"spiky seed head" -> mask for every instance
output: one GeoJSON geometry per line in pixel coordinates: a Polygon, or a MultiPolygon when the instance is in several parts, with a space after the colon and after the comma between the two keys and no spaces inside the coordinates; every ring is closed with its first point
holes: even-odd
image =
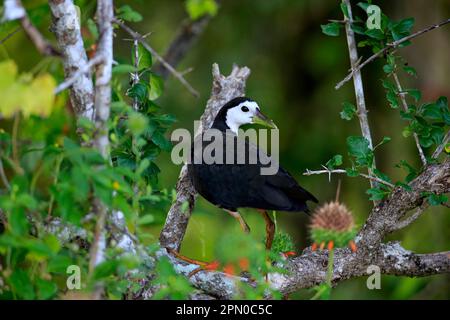
{"type": "Polygon", "coordinates": [[[356,234],[356,228],[352,213],[345,205],[335,201],[324,204],[324,205],[316,209],[311,218],[310,231],[312,240],[316,243],[326,243],[333,242],[334,247],[342,247],[347,246],[348,242],[354,238],[356,234]]]}
{"type": "Polygon", "coordinates": [[[310,224],[311,229],[319,228],[323,229],[332,230],[339,232],[349,231],[354,228],[354,220],[351,212],[345,205],[335,201],[326,203],[326,204],[316,209],[312,217],[311,226],[310,224]]]}

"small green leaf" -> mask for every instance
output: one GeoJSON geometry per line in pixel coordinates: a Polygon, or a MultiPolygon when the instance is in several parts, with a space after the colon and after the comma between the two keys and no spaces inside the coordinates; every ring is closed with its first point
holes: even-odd
{"type": "Polygon", "coordinates": [[[332,22],[324,25],[321,25],[322,32],[326,35],[331,36],[339,36],[340,32],[341,25],[340,24],[336,22],[332,22]]]}
{"type": "Polygon", "coordinates": [[[339,155],[332,156],[334,157],[331,159],[326,163],[326,167],[330,170],[332,170],[337,167],[343,164],[343,159],[342,155],[338,154],[339,155]]]}
{"type": "Polygon", "coordinates": [[[406,90],[405,90],[409,95],[413,97],[416,102],[420,101],[422,94],[420,90],[416,89],[408,89],[406,90]]]}
{"type": "Polygon", "coordinates": [[[408,66],[404,66],[403,69],[405,72],[412,76],[417,77],[417,73],[415,68],[408,66]]]}
{"type": "MultiPolygon", "coordinates": [[[[138,47],[138,69],[141,70],[151,68],[153,61],[151,53],[144,47],[139,42],[138,47]]],[[[133,45],[132,52],[132,65],[136,65],[135,59],[136,59],[135,47],[133,45]]]]}
{"type": "Polygon", "coordinates": [[[142,16],[139,12],[135,11],[128,5],[125,5],[117,9],[117,16],[122,19],[126,21],[133,22],[138,22],[142,21],[143,17],[142,16]]]}
{"type": "Polygon", "coordinates": [[[352,120],[356,113],[357,113],[357,109],[356,108],[353,104],[346,102],[344,102],[343,105],[343,109],[340,113],[340,117],[345,120],[352,120]]]}
{"type": "Polygon", "coordinates": [[[149,98],[150,100],[154,100],[161,96],[162,93],[164,88],[164,84],[163,80],[160,76],[155,74],[151,74],[150,81],[150,87],[149,98]]]}
{"type": "Polygon", "coordinates": [[[112,73],[115,74],[124,74],[133,73],[137,71],[138,71],[138,69],[132,65],[122,64],[120,65],[114,66],[112,69],[112,73]]]}
{"type": "Polygon", "coordinates": [[[218,10],[218,6],[215,0],[187,0],[186,3],[186,10],[192,20],[196,20],[206,15],[214,16],[216,15],[218,10]]]}
{"type": "Polygon", "coordinates": [[[376,201],[382,200],[390,193],[379,188],[372,188],[366,191],[366,193],[370,196],[369,200],[376,201]]]}
{"type": "Polygon", "coordinates": [[[14,292],[21,298],[28,300],[32,300],[35,298],[35,294],[34,289],[29,276],[27,272],[21,269],[15,269],[12,273],[8,280],[14,292]]]}
{"type": "Polygon", "coordinates": [[[152,214],[148,214],[139,218],[137,222],[138,225],[147,225],[153,223],[155,220],[154,216],[152,214]]]}
{"type": "Polygon", "coordinates": [[[369,142],[364,137],[358,136],[351,136],[347,138],[347,145],[349,154],[355,158],[357,164],[360,165],[371,166],[373,158],[373,153],[369,146],[369,142]]]}

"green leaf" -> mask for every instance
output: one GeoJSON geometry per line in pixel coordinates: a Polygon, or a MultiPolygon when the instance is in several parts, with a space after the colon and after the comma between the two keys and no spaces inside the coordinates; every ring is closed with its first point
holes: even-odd
{"type": "Polygon", "coordinates": [[[415,20],[414,18],[406,18],[397,23],[394,24],[392,30],[397,33],[406,35],[410,33],[413,26],[414,26],[415,20]]]}
{"type": "Polygon", "coordinates": [[[153,74],[151,74],[150,81],[150,87],[149,98],[150,100],[154,100],[161,96],[162,93],[164,88],[164,83],[163,79],[159,75],[153,74]]]}
{"type": "Polygon", "coordinates": [[[357,177],[359,174],[358,170],[357,170],[353,168],[346,168],[346,173],[348,177],[357,177]]]}
{"type": "Polygon", "coordinates": [[[98,39],[99,35],[98,29],[96,24],[93,20],[89,18],[87,21],[87,26],[90,32],[96,41],[98,39]]]}
{"type": "Polygon", "coordinates": [[[143,17],[142,16],[139,12],[135,11],[128,5],[125,5],[117,9],[117,17],[126,21],[133,22],[138,22],[142,21],[143,17]]]}
{"type": "Polygon", "coordinates": [[[379,143],[373,148],[374,150],[383,145],[391,141],[392,139],[390,137],[386,136],[384,137],[383,137],[382,141],[379,143]]]}
{"type": "Polygon", "coordinates": [[[324,25],[321,25],[322,32],[326,35],[331,36],[339,36],[340,32],[341,25],[340,24],[336,22],[332,22],[324,25]]]}
{"type": "Polygon", "coordinates": [[[385,37],[384,33],[379,29],[370,29],[366,31],[365,34],[370,37],[377,40],[383,40],[385,37]]]}
{"type": "Polygon", "coordinates": [[[430,205],[434,206],[438,206],[439,205],[444,204],[448,201],[448,197],[447,196],[443,194],[439,195],[432,193],[427,197],[427,201],[428,201],[430,205]]]}
{"type": "Polygon", "coordinates": [[[392,65],[388,64],[387,64],[383,66],[383,71],[388,74],[392,73],[394,71],[394,67],[392,65]]]}
{"type": "Polygon", "coordinates": [[[390,193],[387,191],[383,190],[379,188],[372,188],[366,191],[366,193],[370,196],[369,200],[376,201],[382,200],[390,193]]]}
{"type": "Polygon", "coordinates": [[[157,131],[155,131],[152,136],[151,138],[153,143],[154,143],[163,150],[165,151],[169,151],[172,149],[172,145],[170,141],[168,139],[167,140],[163,134],[157,131]]]}
{"type": "Polygon", "coordinates": [[[127,74],[136,72],[138,70],[135,66],[131,65],[123,64],[119,64],[121,65],[117,65],[112,68],[112,73],[115,74],[127,74]]]}
{"type": "Polygon", "coordinates": [[[403,69],[405,72],[412,76],[417,77],[417,73],[415,68],[408,66],[404,66],[403,69]]]}
{"type": "Polygon", "coordinates": [[[188,12],[189,16],[192,20],[196,20],[206,15],[214,16],[216,15],[218,10],[218,6],[215,0],[187,0],[186,3],[186,11],[188,12]]]}
{"type": "Polygon", "coordinates": [[[146,129],[148,125],[148,120],[145,116],[138,112],[132,112],[129,116],[128,120],[127,121],[127,126],[133,134],[137,136],[138,135],[142,134],[146,129]]]}
{"type": "MultiPolygon", "coordinates": [[[[138,47],[138,69],[141,70],[151,68],[153,61],[151,53],[144,47],[139,42],[138,47]]],[[[133,46],[132,51],[132,64],[136,66],[135,59],[135,49],[133,46]]]]}
{"type": "Polygon", "coordinates": [[[326,167],[330,170],[332,170],[338,166],[342,165],[343,161],[343,159],[342,155],[338,154],[338,155],[333,156],[333,158],[329,160],[326,164],[326,167]]]}
{"type": "Polygon", "coordinates": [[[140,82],[135,84],[127,91],[127,95],[132,98],[137,98],[140,103],[143,104],[147,101],[148,97],[148,89],[149,91],[148,85],[142,82],[140,82]]]}
{"type": "Polygon", "coordinates": [[[21,298],[28,300],[32,300],[35,298],[35,294],[34,289],[29,276],[27,272],[23,270],[19,269],[15,269],[12,273],[8,280],[11,287],[14,292],[21,298]]]}
{"type": "Polygon", "coordinates": [[[355,116],[357,111],[356,107],[352,104],[347,102],[344,102],[343,105],[343,109],[340,113],[340,117],[345,120],[352,120],[354,116],[355,116]]]}
{"type": "Polygon", "coordinates": [[[137,222],[138,225],[145,225],[153,223],[155,220],[155,219],[154,215],[150,214],[148,214],[139,218],[137,222]]]}
{"type": "Polygon", "coordinates": [[[50,281],[45,280],[41,279],[37,279],[36,281],[37,291],[38,298],[41,300],[45,300],[50,299],[56,295],[58,289],[56,284],[50,281]]]}
{"type": "Polygon", "coordinates": [[[347,138],[347,145],[349,154],[355,158],[357,164],[361,166],[363,165],[367,166],[371,166],[373,158],[373,153],[369,146],[369,142],[364,137],[358,136],[351,136],[347,138]]]}
{"type": "Polygon", "coordinates": [[[422,94],[420,90],[416,89],[406,89],[405,91],[411,96],[413,97],[416,102],[420,101],[422,94]]]}

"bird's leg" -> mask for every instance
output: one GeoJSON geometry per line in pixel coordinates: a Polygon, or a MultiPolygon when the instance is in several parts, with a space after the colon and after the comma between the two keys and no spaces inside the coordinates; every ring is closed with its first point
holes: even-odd
{"type": "Polygon", "coordinates": [[[274,237],[275,229],[275,225],[266,210],[258,209],[258,210],[261,214],[265,220],[266,226],[266,249],[270,251],[272,246],[272,244],[274,237]]]}
{"type": "Polygon", "coordinates": [[[231,210],[224,209],[224,210],[239,221],[241,227],[245,233],[249,233],[250,231],[250,229],[248,225],[243,218],[239,213],[240,212],[235,211],[231,211],[231,210]]]}
{"type": "Polygon", "coordinates": [[[195,264],[199,266],[200,267],[196,268],[188,274],[189,278],[201,271],[212,271],[217,270],[219,266],[219,262],[216,260],[212,262],[206,262],[193,259],[190,258],[183,255],[182,255],[173,249],[171,248],[166,248],[167,251],[178,259],[187,262],[191,264],[195,264]]]}

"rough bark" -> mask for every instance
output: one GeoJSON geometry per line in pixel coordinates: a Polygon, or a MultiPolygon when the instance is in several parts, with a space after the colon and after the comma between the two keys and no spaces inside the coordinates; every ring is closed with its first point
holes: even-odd
{"type": "MultiPolygon", "coordinates": [[[[82,70],[88,63],[87,55],[84,49],[83,40],[81,34],[79,21],[75,7],[72,0],[49,0],[49,3],[53,19],[53,23],[52,30],[56,37],[62,56],[65,74],[66,79],[70,78],[80,70],[82,70]]],[[[74,110],[77,115],[93,120],[94,118],[94,88],[91,76],[89,72],[85,72],[78,75],[75,79],[70,90],[70,99],[74,110]]]]}

